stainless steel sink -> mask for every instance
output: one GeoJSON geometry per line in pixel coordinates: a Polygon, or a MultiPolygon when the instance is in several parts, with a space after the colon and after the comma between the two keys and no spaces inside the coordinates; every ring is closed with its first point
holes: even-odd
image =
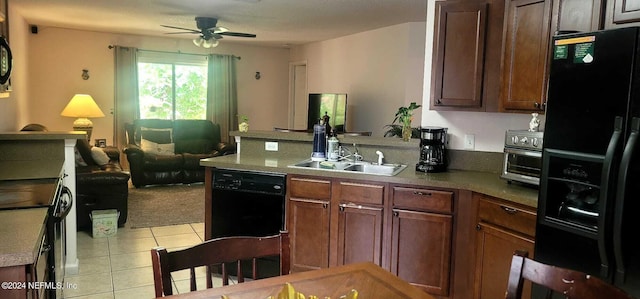
{"type": "Polygon", "coordinates": [[[345,168],[344,170],[347,171],[359,172],[369,174],[383,175],[394,176],[405,168],[406,168],[406,165],[396,164],[385,164],[381,165],[373,164],[368,164],[354,164],[345,168]]]}
{"type": "Polygon", "coordinates": [[[356,162],[330,162],[328,161],[324,162],[306,160],[287,166],[293,168],[309,169],[334,172],[353,173],[357,173],[387,176],[394,176],[406,168],[406,165],[398,164],[386,164],[380,165],[369,162],[360,161],[356,162]]]}
{"type": "Polygon", "coordinates": [[[334,162],[322,161],[324,162],[316,161],[306,160],[297,163],[293,165],[289,165],[289,167],[300,168],[311,169],[334,170],[341,170],[353,164],[352,162],[334,162]]]}

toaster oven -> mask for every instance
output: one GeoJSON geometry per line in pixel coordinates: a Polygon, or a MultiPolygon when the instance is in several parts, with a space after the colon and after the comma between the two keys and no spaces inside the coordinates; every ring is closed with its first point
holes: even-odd
{"type": "Polygon", "coordinates": [[[542,154],[543,132],[534,132],[523,130],[508,130],[505,134],[505,141],[503,167],[501,177],[509,182],[516,181],[537,186],[539,185],[542,165],[542,154]]]}

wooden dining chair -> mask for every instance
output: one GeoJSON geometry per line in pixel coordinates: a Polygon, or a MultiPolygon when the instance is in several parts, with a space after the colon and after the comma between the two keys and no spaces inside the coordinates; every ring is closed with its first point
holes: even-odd
{"type": "Polygon", "coordinates": [[[206,281],[206,288],[212,288],[211,267],[218,265],[222,272],[222,285],[229,285],[229,274],[225,263],[236,263],[237,283],[245,282],[240,260],[252,260],[252,279],[258,279],[258,273],[257,258],[280,256],[280,275],[290,274],[290,258],[289,235],[285,230],[278,235],[263,237],[229,237],[212,239],[185,249],[168,252],[165,248],[159,247],[151,249],[151,254],[155,288],[155,294],[157,298],[173,294],[171,279],[171,272],[190,269],[190,291],[197,291],[195,268],[205,266],[207,270],[206,281]]]}
{"type": "Polygon", "coordinates": [[[535,284],[545,287],[549,290],[546,298],[550,299],[554,292],[561,294],[567,298],[572,299],[634,299],[620,289],[596,277],[577,271],[545,264],[538,262],[527,257],[527,252],[521,251],[516,251],[512,259],[510,272],[507,289],[505,296],[506,299],[521,299],[524,280],[527,280],[535,284]]]}

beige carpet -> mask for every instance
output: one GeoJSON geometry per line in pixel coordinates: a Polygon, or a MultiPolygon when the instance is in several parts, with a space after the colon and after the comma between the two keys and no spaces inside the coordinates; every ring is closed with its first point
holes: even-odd
{"type": "Polygon", "coordinates": [[[191,223],[204,222],[204,203],[205,195],[203,183],[188,185],[173,185],[151,186],[140,188],[129,187],[128,200],[128,215],[127,226],[134,228],[140,228],[171,225],[191,223]]]}

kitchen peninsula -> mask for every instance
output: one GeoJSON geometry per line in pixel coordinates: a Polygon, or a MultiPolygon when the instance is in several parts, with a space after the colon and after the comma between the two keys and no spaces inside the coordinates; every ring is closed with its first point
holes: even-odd
{"type": "MultiPolygon", "coordinates": [[[[491,230],[480,228],[489,223],[489,228],[498,227],[517,236],[506,241],[519,249],[522,237],[532,242],[535,232],[535,211],[537,204],[537,189],[517,184],[509,184],[499,177],[502,153],[473,152],[450,150],[449,171],[441,173],[423,173],[413,170],[419,158],[419,139],[404,142],[399,139],[356,136],[338,136],[341,145],[352,151],[357,150],[368,161],[376,161],[376,150],[384,153],[385,163],[406,164],[407,168],[394,176],[388,176],[288,167],[311,157],[313,134],[296,132],[251,131],[247,132],[231,132],[238,143],[238,154],[200,160],[206,168],[205,238],[211,238],[212,201],[219,200],[211,188],[213,168],[286,174],[286,215],[285,228],[290,232],[292,271],[296,272],[364,261],[374,262],[423,290],[440,298],[477,298],[479,292],[492,288],[491,283],[482,281],[490,269],[482,268],[482,261],[489,258],[484,250],[491,239],[484,240],[491,230]]],[[[496,268],[510,262],[510,256],[499,256],[496,268]]]]}
{"type": "MultiPolygon", "coordinates": [[[[74,147],[77,139],[86,138],[85,132],[0,132],[0,206],[1,210],[0,225],[0,281],[17,283],[55,281],[50,275],[56,271],[52,268],[55,262],[62,261],[49,251],[54,247],[66,248],[66,269],[71,272],[77,269],[75,221],[67,221],[67,243],[64,247],[58,244],[64,240],[50,231],[54,225],[51,218],[52,206],[58,202],[55,197],[60,179],[62,184],[71,190],[72,197],[75,193],[75,179],[75,170],[74,147]]],[[[38,298],[48,289],[42,286],[35,289],[16,288],[20,285],[0,289],[0,298],[38,298]]],[[[72,207],[69,220],[76,218],[72,207]]],[[[59,251],[55,254],[61,257],[62,250],[54,249],[59,251]]],[[[64,267],[60,264],[55,267],[64,267]]]]}

